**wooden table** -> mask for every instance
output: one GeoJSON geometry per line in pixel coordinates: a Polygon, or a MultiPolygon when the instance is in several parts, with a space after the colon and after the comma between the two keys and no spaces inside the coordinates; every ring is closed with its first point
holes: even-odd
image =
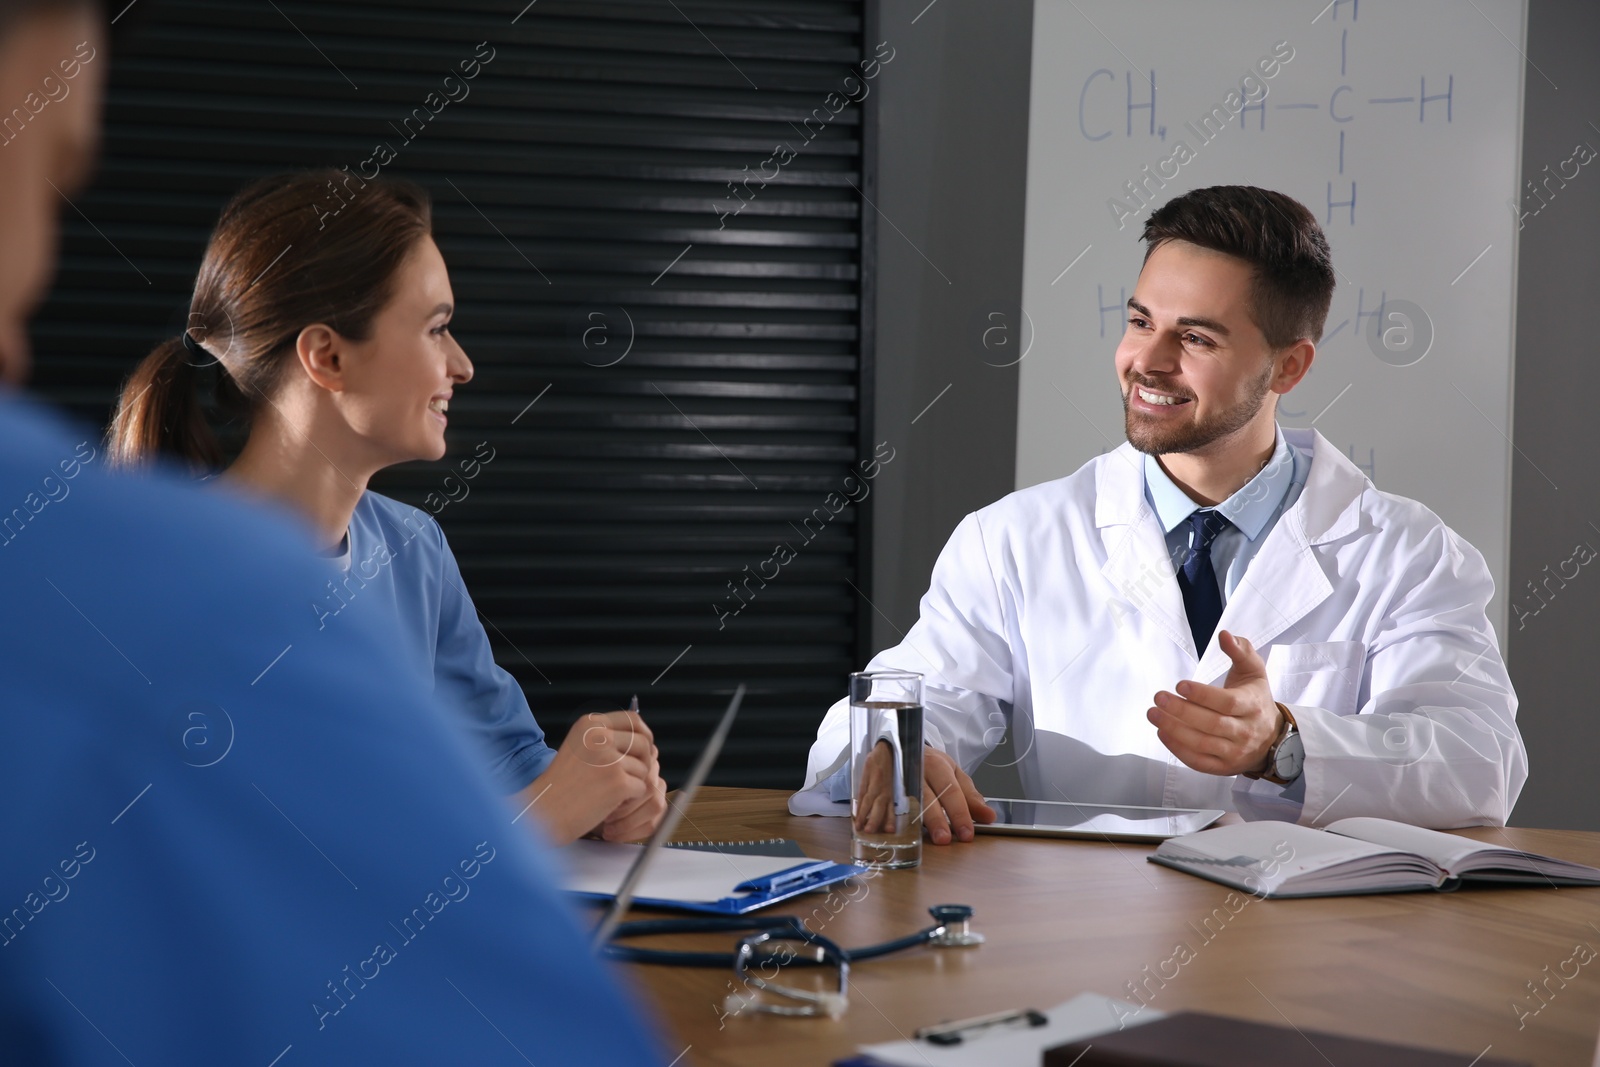
{"type": "MultiPolygon", "coordinates": [[[[1228,902],[1228,888],[1146,862],[1149,846],[981,835],[973,844],[925,848],[920,869],[883,873],[830,915],[821,892],[796,899],[787,913],[819,915],[811,928],[846,946],[874,943],[927,926],[930,904],[969,903],[987,943],[974,949],[919,949],[852,968],[849,1009],[841,1019],[785,1019],[749,1012],[720,1020],[732,971],[629,965],[670,1036],[672,1054],[688,1049],[678,1064],[823,1067],[864,1043],[894,1040],[925,1024],[1016,1007],[1048,1008],[1086,990],[1147,1004],[1158,1011],[1198,1009],[1268,1022],[1460,1051],[1464,1067],[1479,1053],[1541,1065],[1595,1065],[1600,1016],[1600,957],[1576,963],[1600,950],[1600,888],[1472,888],[1449,894],[1418,893],[1302,900],[1228,902]]],[[[815,857],[848,860],[848,820],[788,816],[783,791],[705,788],[677,835],[686,841],[794,837],[815,857]]],[[[1478,828],[1464,835],[1600,866],[1600,833],[1478,828]]],[[[680,947],[728,948],[732,937],[675,940],[680,947]]]]}

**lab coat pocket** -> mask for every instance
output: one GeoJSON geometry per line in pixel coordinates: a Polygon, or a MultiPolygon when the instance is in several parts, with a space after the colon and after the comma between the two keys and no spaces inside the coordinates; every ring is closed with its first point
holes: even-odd
{"type": "Polygon", "coordinates": [[[1335,641],[1274,645],[1269,647],[1266,659],[1268,679],[1275,699],[1285,704],[1297,704],[1321,708],[1342,715],[1356,714],[1366,651],[1364,643],[1357,641],[1335,641]]]}

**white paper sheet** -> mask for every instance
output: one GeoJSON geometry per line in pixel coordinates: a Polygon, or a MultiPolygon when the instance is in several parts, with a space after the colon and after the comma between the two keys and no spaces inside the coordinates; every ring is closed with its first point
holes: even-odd
{"type": "MultiPolygon", "coordinates": [[[[712,902],[734,895],[734,887],[745,881],[785,870],[809,861],[803,858],[735,855],[695,850],[663,848],[650,864],[649,870],[636,888],[634,897],[702,902],[712,902]]],[[[568,891],[615,894],[643,846],[582,839],[561,850],[566,868],[565,887],[568,891]]]]}

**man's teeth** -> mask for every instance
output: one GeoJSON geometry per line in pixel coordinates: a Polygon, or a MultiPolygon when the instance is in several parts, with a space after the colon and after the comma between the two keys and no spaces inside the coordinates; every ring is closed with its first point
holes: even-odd
{"type": "Polygon", "coordinates": [[[436,399],[429,402],[429,410],[442,414],[447,412],[448,408],[448,400],[442,399],[436,399]]]}
{"type": "Polygon", "coordinates": [[[1155,405],[1174,405],[1182,402],[1181,398],[1168,396],[1150,392],[1141,388],[1137,392],[1142,401],[1155,405]]]}

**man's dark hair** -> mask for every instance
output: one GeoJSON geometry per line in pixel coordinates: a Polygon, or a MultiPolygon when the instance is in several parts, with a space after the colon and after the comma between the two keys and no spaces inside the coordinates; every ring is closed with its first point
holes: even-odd
{"type": "Polygon", "coordinates": [[[1181,240],[1242,259],[1252,267],[1251,315],[1274,352],[1305,338],[1320,342],[1335,285],[1329,245],[1321,228],[1308,208],[1285,194],[1250,186],[1216,186],[1191,191],[1170,201],[1149,215],[1141,237],[1148,243],[1145,260],[1165,241],[1181,240]]]}

